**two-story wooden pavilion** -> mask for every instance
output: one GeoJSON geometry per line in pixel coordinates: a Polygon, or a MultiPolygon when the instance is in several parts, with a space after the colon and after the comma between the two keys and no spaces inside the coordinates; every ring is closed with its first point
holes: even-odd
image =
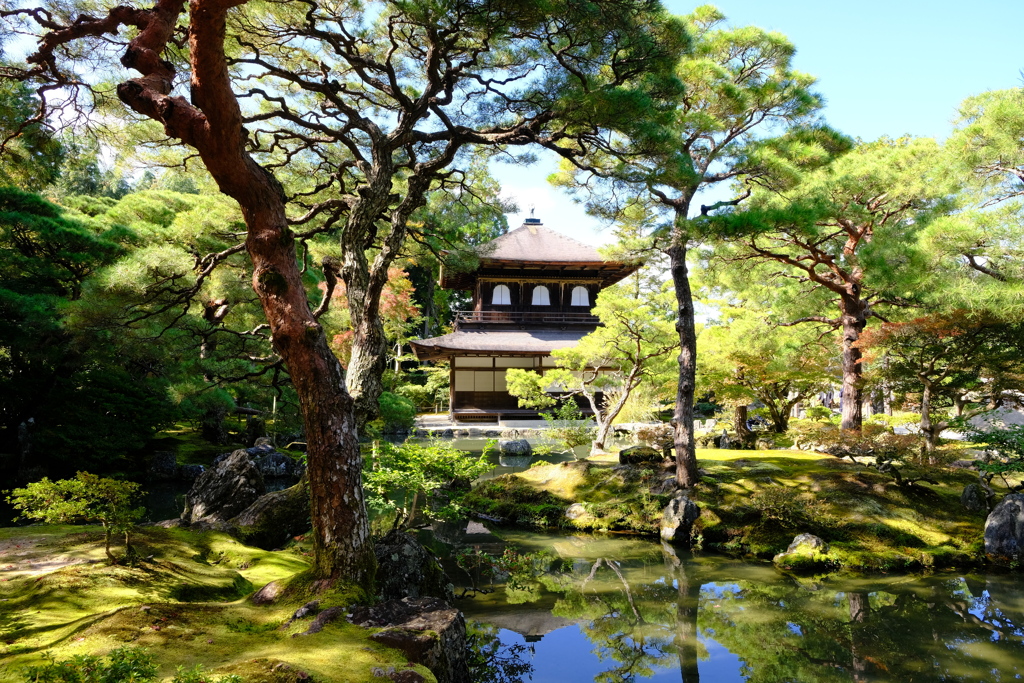
{"type": "Polygon", "coordinates": [[[543,369],[555,367],[550,352],[572,346],[597,327],[599,320],[590,312],[599,291],[634,272],[638,265],[604,260],[593,248],[544,227],[539,219],[527,218],[524,225],[481,247],[479,267],[473,272],[449,273],[442,271],[440,285],[445,288],[473,291],[472,309],[456,312],[452,334],[410,342],[415,354],[420,360],[451,360],[451,388],[450,415],[453,421],[536,418],[538,412],[519,408],[517,399],[507,392],[505,374],[508,368],[543,369]]]}

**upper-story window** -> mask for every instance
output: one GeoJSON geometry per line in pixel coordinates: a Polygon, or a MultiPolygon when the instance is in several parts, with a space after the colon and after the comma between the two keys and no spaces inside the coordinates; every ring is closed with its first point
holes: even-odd
{"type": "Polygon", "coordinates": [[[550,305],[550,298],[548,288],[542,285],[534,286],[532,297],[532,305],[543,305],[545,306],[550,305]]]}
{"type": "Polygon", "coordinates": [[[510,288],[505,285],[497,285],[493,291],[492,300],[492,305],[511,305],[510,288]]]}
{"type": "Polygon", "coordinates": [[[571,306],[589,306],[589,295],[587,289],[582,286],[577,286],[572,289],[571,302],[571,306]]]}

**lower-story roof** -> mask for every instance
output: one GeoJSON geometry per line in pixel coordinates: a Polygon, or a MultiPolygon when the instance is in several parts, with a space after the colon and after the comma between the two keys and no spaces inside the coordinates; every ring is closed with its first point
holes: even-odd
{"type": "Polygon", "coordinates": [[[548,355],[554,350],[574,346],[589,330],[461,330],[446,335],[409,342],[418,360],[433,360],[454,356],[487,354],[500,355],[548,355]]]}

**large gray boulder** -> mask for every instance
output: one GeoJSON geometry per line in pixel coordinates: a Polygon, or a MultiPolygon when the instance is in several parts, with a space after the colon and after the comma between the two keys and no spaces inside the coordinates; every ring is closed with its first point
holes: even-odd
{"type": "Polygon", "coordinates": [[[998,561],[1019,561],[1024,555],[1024,494],[1015,493],[1005,496],[1002,500],[988,516],[985,526],[984,535],[985,553],[992,559],[998,561]]]}
{"type": "Polygon", "coordinates": [[[529,442],[525,439],[500,439],[498,443],[499,453],[499,465],[506,467],[529,467],[532,460],[532,448],[529,442]]]}
{"type": "Polygon", "coordinates": [[[470,683],[470,677],[466,656],[466,626],[461,612],[438,598],[405,598],[401,600],[392,600],[370,607],[359,606],[353,609],[350,621],[365,628],[377,628],[382,629],[370,636],[371,640],[403,652],[410,662],[424,665],[433,673],[439,683],[470,683]]]}
{"type": "Polygon", "coordinates": [[[300,476],[303,470],[302,466],[292,458],[275,450],[264,454],[254,458],[254,462],[264,477],[288,477],[292,478],[300,476]]]}
{"type": "Polygon", "coordinates": [[[529,442],[525,439],[500,439],[498,443],[499,453],[506,456],[528,456],[532,455],[532,448],[529,442]]]}
{"type": "Polygon", "coordinates": [[[660,526],[660,536],[664,541],[689,547],[690,543],[693,524],[699,519],[701,511],[698,505],[689,499],[686,491],[678,491],[664,510],[660,526]]]}
{"type": "Polygon", "coordinates": [[[154,452],[150,460],[149,477],[150,481],[168,481],[173,480],[177,477],[178,471],[178,466],[175,452],[171,451],[154,452]]]}
{"type": "Polygon", "coordinates": [[[454,587],[438,561],[417,539],[410,534],[402,531],[393,531],[376,543],[374,549],[378,564],[377,581],[380,596],[383,600],[408,598],[435,597],[443,600],[450,604],[454,602],[454,587]]]}
{"type": "Polygon", "coordinates": [[[283,545],[289,538],[305,532],[310,528],[310,500],[307,481],[303,480],[289,488],[264,494],[229,522],[234,528],[234,535],[247,544],[270,550],[283,545]]]}
{"type": "Polygon", "coordinates": [[[665,460],[665,456],[664,452],[649,446],[640,445],[627,448],[620,451],[618,458],[621,465],[656,465],[660,464],[665,460]]]}
{"type": "Polygon", "coordinates": [[[534,459],[534,449],[525,438],[504,438],[498,440],[498,464],[504,467],[529,467],[529,463],[534,459]]]}
{"type": "Polygon", "coordinates": [[[187,524],[225,522],[242,512],[266,492],[263,477],[245,450],[237,450],[198,477],[186,496],[185,508],[181,517],[187,524]]]}
{"type": "Polygon", "coordinates": [[[830,546],[826,541],[815,535],[807,533],[803,533],[796,536],[785,551],[774,556],[773,563],[781,567],[790,567],[793,563],[809,558],[813,559],[826,554],[830,551],[830,546]]]}
{"type": "Polygon", "coordinates": [[[962,506],[972,512],[979,512],[988,510],[988,503],[986,495],[980,484],[974,483],[967,485],[963,491],[960,500],[962,506]]]}
{"type": "MultiPolygon", "coordinates": [[[[305,472],[303,466],[292,458],[276,450],[268,438],[258,440],[255,446],[241,450],[246,453],[260,471],[262,477],[287,477],[297,479],[305,472]]],[[[219,455],[213,461],[214,468],[239,450],[219,455]]]]}

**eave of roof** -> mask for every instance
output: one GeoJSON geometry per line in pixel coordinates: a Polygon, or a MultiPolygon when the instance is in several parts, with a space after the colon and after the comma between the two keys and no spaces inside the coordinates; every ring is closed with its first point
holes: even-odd
{"type": "Polygon", "coordinates": [[[470,355],[549,355],[553,350],[575,346],[590,330],[503,330],[499,331],[481,330],[461,330],[446,335],[409,342],[418,360],[433,360],[455,356],[470,355]]]}

